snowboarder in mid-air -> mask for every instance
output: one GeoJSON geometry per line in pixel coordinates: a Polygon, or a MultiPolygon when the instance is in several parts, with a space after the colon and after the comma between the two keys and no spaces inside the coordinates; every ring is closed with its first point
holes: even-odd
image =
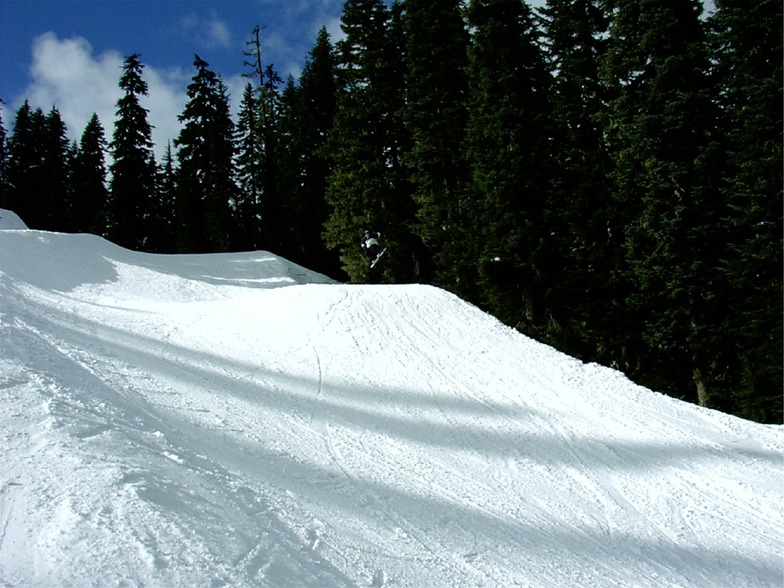
{"type": "Polygon", "coordinates": [[[366,255],[371,263],[369,267],[373,268],[386,250],[386,248],[382,249],[381,248],[378,241],[380,234],[365,229],[364,235],[361,239],[361,245],[365,250],[366,255]]]}

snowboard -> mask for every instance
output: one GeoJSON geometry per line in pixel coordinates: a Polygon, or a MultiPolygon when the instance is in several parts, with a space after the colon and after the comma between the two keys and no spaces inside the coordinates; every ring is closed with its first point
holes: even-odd
{"type": "Polygon", "coordinates": [[[370,266],[371,269],[375,267],[375,266],[387,250],[385,247],[376,257],[371,263],[370,266]]]}

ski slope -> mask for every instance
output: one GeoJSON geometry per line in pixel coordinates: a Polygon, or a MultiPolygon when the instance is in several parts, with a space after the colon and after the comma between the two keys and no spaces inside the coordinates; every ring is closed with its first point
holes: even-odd
{"type": "Polygon", "coordinates": [[[268,253],[160,256],[130,252],[97,237],[29,231],[12,213],[0,210],[0,452],[0,585],[9,587],[110,586],[183,587],[628,587],[782,587],[784,542],[783,427],[764,426],[687,404],[636,386],[616,371],[575,360],[525,337],[443,290],[420,285],[370,286],[338,284],[268,253]]]}

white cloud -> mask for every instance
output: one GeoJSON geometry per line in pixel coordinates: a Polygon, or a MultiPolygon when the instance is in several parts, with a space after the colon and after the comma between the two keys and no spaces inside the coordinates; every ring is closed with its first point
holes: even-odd
{"type": "Polygon", "coordinates": [[[147,66],[142,74],[148,85],[148,96],[142,99],[141,103],[148,111],[148,120],[153,127],[152,132],[152,138],[155,145],[156,157],[160,160],[168,143],[178,137],[181,127],[177,117],[183,112],[187,99],[185,88],[191,77],[179,70],[160,70],[147,66]]]}
{"type": "Polygon", "coordinates": [[[234,75],[222,78],[227,87],[230,101],[231,111],[235,121],[240,107],[245,87],[248,83],[255,83],[240,74],[234,75]]]}
{"type": "Polygon", "coordinates": [[[208,24],[209,25],[208,30],[209,38],[211,41],[219,46],[227,48],[231,46],[231,35],[227,26],[224,22],[214,17],[213,17],[208,24]]]}
{"type": "Polygon", "coordinates": [[[197,41],[204,47],[209,49],[220,48],[230,48],[232,44],[232,36],[228,26],[214,12],[208,17],[203,17],[193,14],[184,17],[180,22],[180,34],[190,41],[197,41]]]}
{"type": "Polygon", "coordinates": [[[341,17],[336,17],[328,20],[325,26],[330,36],[330,42],[334,45],[345,38],[345,34],[341,27],[341,17]]]}
{"type": "Polygon", "coordinates": [[[92,57],[92,46],[83,38],[59,40],[54,33],[50,32],[35,38],[32,47],[32,63],[30,69],[31,83],[23,93],[33,108],[39,107],[46,112],[56,106],[68,128],[71,139],[77,140],[93,113],[97,113],[105,129],[109,130],[114,117],[114,105],[120,96],[118,84],[123,59],[117,52],[107,52],[98,58],[92,57]]]}
{"type": "MultiPolygon", "coordinates": [[[[14,104],[9,105],[14,110],[3,118],[9,133],[14,120],[7,120],[8,116],[13,116],[26,97],[33,108],[39,107],[46,112],[56,106],[68,129],[69,139],[78,141],[87,123],[94,113],[98,115],[109,142],[113,133],[117,101],[121,95],[119,84],[124,57],[115,51],[107,51],[95,57],[90,43],[82,37],[61,40],[51,31],[33,40],[30,74],[32,81],[14,104]]],[[[142,75],[148,86],[148,96],[141,99],[141,103],[148,111],[148,120],[153,127],[152,134],[156,155],[159,160],[168,142],[178,136],[180,125],[176,118],[183,110],[187,98],[184,90],[188,77],[178,70],[161,70],[145,65],[142,75]]]]}

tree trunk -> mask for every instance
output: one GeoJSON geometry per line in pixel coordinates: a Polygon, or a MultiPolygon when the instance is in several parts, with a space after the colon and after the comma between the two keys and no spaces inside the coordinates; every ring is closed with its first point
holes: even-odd
{"type": "Polygon", "coordinates": [[[699,368],[695,368],[693,372],[693,380],[695,384],[697,390],[698,404],[701,406],[708,406],[708,395],[705,383],[701,372],[699,368]]]}

